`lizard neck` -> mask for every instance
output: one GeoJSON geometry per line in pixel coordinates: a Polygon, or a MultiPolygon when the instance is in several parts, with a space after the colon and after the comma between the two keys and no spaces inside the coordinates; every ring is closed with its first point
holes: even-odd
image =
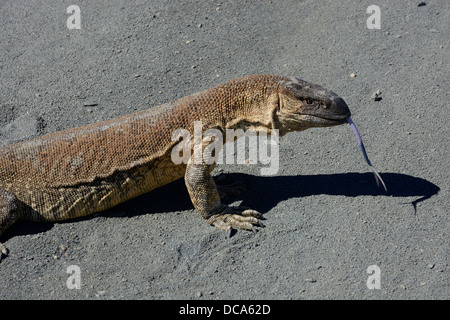
{"type": "Polygon", "coordinates": [[[222,106],[223,122],[223,129],[234,129],[253,130],[258,131],[262,130],[269,133],[272,129],[276,128],[276,119],[274,118],[278,107],[278,93],[280,82],[285,79],[283,77],[267,75],[255,75],[253,76],[243,77],[226,83],[213,89],[227,93],[222,106]]]}

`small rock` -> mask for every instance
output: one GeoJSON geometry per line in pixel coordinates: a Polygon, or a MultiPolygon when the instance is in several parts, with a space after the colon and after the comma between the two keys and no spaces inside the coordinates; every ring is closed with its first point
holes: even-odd
{"type": "Polygon", "coordinates": [[[418,7],[426,6],[426,3],[424,2],[422,2],[418,4],[418,7]]]}
{"type": "Polygon", "coordinates": [[[79,99],[86,99],[86,96],[80,91],[79,93],[78,91],[76,97],[79,99]]]}
{"type": "Polygon", "coordinates": [[[351,73],[350,76],[352,78],[356,77],[356,74],[355,73],[351,73]]]}
{"type": "Polygon", "coordinates": [[[427,265],[427,268],[432,269],[434,268],[435,264],[431,263],[427,265]]]}
{"type": "Polygon", "coordinates": [[[316,279],[312,278],[308,278],[304,280],[311,283],[315,283],[316,281],[316,279]]]}
{"type": "Polygon", "coordinates": [[[138,78],[142,76],[139,74],[134,74],[134,78],[138,78]]]}
{"type": "Polygon", "coordinates": [[[399,286],[401,289],[406,290],[406,286],[402,284],[402,285],[399,286]]]}
{"type": "Polygon", "coordinates": [[[380,96],[382,92],[380,90],[376,90],[371,96],[371,99],[375,101],[379,101],[382,100],[381,96],[380,96]]]}
{"type": "Polygon", "coordinates": [[[202,295],[202,293],[201,292],[197,292],[196,295],[196,297],[201,297],[202,295]]]}
{"type": "Polygon", "coordinates": [[[67,250],[67,247],[63,244],[60,245],[60,250],[64,252],[67,250]]]}
{"type": "Polygon", "coordinates": [[[201,23],[197,25],[198,28],[202,28],[202,24],[201,23]]]}

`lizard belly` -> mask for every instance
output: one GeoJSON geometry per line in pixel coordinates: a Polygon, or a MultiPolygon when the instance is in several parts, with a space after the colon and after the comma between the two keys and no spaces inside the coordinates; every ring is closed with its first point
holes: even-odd
{"type": "Polygon", "coordinates": [[[183,177],[186,169],[184,164],[176,165],[165,156],[147,164],[123,171],[116,172],[108,177],[76,185],[56,186],[39,190],[35,189],[17,191],[16,195],[22,203],[22,219],[34,221],[58,221],[85,216],[106,210],[138,196],[149,192],[164,185],[183,177]]]}

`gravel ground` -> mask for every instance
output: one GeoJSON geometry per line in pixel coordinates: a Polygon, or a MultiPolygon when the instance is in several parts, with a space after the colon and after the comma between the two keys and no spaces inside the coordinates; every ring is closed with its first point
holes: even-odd
{"type": "Polygon", "coordinates": [[[280,170],[277,176],[262,177],[258,166],[221,165],[227,181],[243,180],[249,189],[241,199],[232,199],[232,203],[250,206],[264,214],[267,226],[256,234],[239,231],[229,240],[221,231],[207,225],[194,210],[181,180],[96,216],[62,223],[17,223],[2,236],[11,253],[0,264],[0,300],[7,299],[448,299],[449,212],[449,108],[449,39],[450,3],[446,0],[425,1],[376,1],[381,10],[381,29],[367,29],[367,8],[373,1],[125,1],[24,1],[4,0],[0,2],[0,145],[21,141],[44,134],[120,116],[171,101],[242,75],[261,73],[297,76],[335,91],[345,99],[364,140],[370,159],[387,183],[388,193],[377,188],[348,125],[289,134],[280,141],[280,170]],[[67,9],[73,3],[81,8],[81,30],[67,29],[67,9]],[[69,289],[67,267],[77,264],[81,273],[81,289],[69,289]],[[367,289],[368,267],[379,266],[380,289],[367,289]],[[380,90],[378,102],[370,97],[380,90]]]}

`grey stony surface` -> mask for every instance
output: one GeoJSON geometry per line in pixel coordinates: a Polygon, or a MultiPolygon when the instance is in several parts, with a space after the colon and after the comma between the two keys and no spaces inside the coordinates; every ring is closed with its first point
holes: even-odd
{"type": "Polygon", "coordinates": [[[449,207],[449,38],[450,4],[445,0],[431,0],[418,7],[419,1],[376,1],[381,10],[381,29],[366,28],[368,1],[76,1],[81,10],[81,30],[69,30],[66,26],[68,1],[0,1],[0,146],[40,135],[124,115],[188,95],[242,75],[262,73],[297,76],[337,92],[349,104],[371,160],[387,183],[388,193],[377,188],[348,125],[292,133],[280,140],[280,172],[274,177],[261,177],[258,165],[222,165],[227,180],[245,182],[249,191],[231,203],[249,206],[264,213],[266,227],[256,234],[239,231],[228,241],[222,232],[206,224],[193,209],[181,180],[96,216],[62,223],[17,223],[1,237],[12,252],[0,264],[0,300],[7,299],[448,299],[449,207]],[[67,289],[68,266],[77,264],[81,271],[81,289],[67,289]],[[368,266],[379,266],[381,289],[367,289],[368,266]],[[370,96],[379,89],[383,99],[374,102],[370,96]]]}

